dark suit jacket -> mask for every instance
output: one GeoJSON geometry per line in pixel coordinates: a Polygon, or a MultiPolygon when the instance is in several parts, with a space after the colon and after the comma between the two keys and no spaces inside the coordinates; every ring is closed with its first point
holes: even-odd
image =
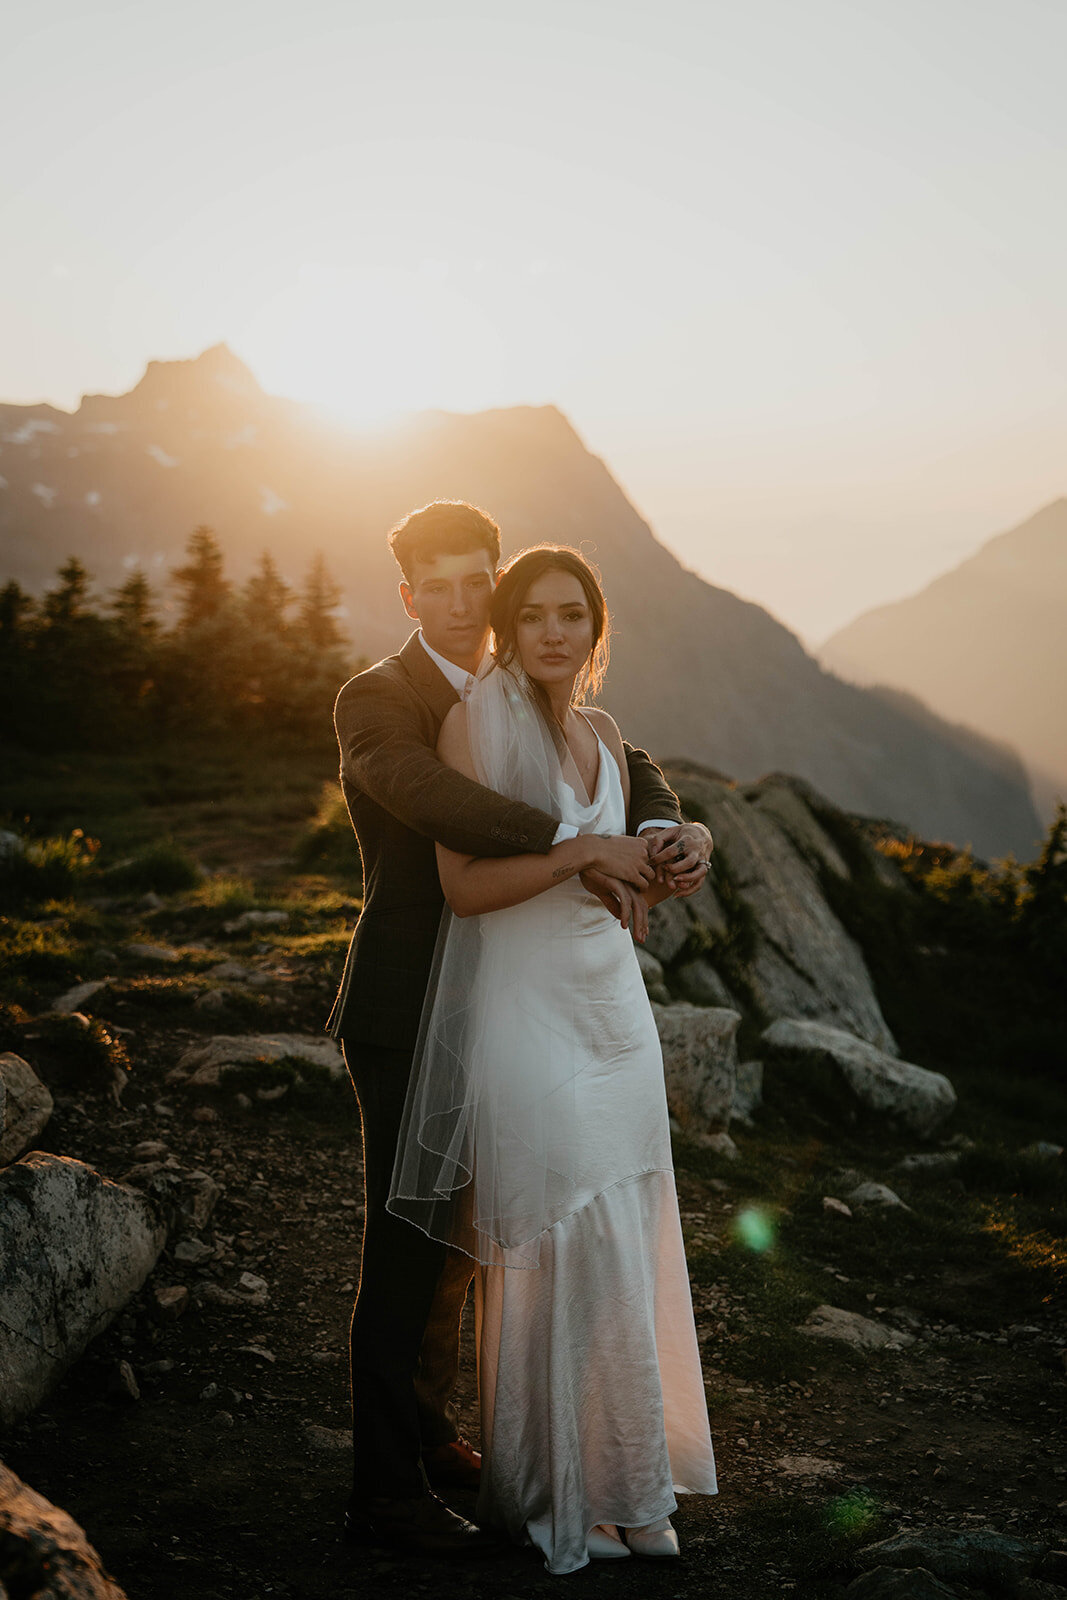
{"type": "MultiPolygon", "coordinates": [[[[459,697],[428,655],[415,632],[401,650],[351,679],[339,693],[334,714],[341,756],[341,782],[363,861],[364,904],[350,944],[341,986],[326,1028],[337,1038],[413,1050],[444,899],[436,867],[435,840],[458,852],[483,857],[549,851],[559,820],[525,804],[499,796],[443,764],[434,753],[441,723],[459,697]]],[[[626,746],[631,782],[631,827],[655,818],[681,820],[676,797],[646,753],[626,746]]]]}

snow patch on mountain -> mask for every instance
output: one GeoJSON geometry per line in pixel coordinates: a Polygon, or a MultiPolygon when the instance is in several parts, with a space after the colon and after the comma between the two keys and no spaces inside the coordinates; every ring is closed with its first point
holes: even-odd
{"type": "Polygon", "coordinates": [[[273,516],[279,512],[288,509],[288,503],[267,486],[260,486],[261,501],[260,508],[262,513],[268,516],[273,516]]]}
{"type": "Polygon", "coordinates": [[[146,452],[163,467],[172,468],[179,464],[179,458],[171,456],[158,445],[152,444],[146,447],[146,452]]]}

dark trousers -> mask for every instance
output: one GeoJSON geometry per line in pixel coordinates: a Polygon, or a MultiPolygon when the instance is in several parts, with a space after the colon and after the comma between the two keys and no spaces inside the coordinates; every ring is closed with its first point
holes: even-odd
{"type": "Polygon", "coordinates": [[[342,1041],[346,1063],[358,1098],[362,1118],[365,1182],[365,1217],[359,1286],[351,1324],[350,1344],[354,1450],[354,1498],[415,1496],[427,1490],[420,1459],[422,1448],[446,1443],[457,1438],[456,1412],[451,1400],[458,1371],[460,1317],[475,1265],[471,1259],[430,1238],[412,1224],[389,1214],[386,1205],[411,1066],[411,1053],[352,1041],[342,1041]]]}

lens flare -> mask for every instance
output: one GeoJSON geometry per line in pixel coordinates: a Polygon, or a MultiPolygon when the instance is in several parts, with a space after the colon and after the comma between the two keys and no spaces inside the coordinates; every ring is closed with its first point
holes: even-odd
{"type": "Polygon", "coordinates": [[[737,1214],[733,1226],[733,1231],[736,1238],[749,1249],[758,1253],[764,1253],[773,1248],[775,1237],[775,1224],[773,1218],[764,1211],[756,1207],[747,1207],[737,1214]]]}

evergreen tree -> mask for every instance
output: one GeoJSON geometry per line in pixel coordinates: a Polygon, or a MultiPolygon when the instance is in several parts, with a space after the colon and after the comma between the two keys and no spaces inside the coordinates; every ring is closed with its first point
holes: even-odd
{"type": "Polygon", "coordinates": [[[243,606],[248,624],[258,635],[271,634],[280,639],[288,629],[287,613],[293,601],[293,594],[290,586],[280,574],[272,556],[264,550],[256,570],[246,583],[243,594],[243,606]]]}
{"type": "Polygon", "coordinates": [[[200,525],[191,533],[186,549],[186,562],[172,571],[172,579],[179,589],[181,609],[178,626],[182,630],[217,620],[228,610],[232,597],[232,585],[224,576],[224,557],[215,533],[209,527],[200,525]]]}
{"type": "Polygon", "coordinates": [[[319,551],[313,558],[300,593],[300,631],[304,642],[312,649],[318,651],[331,651],[343,646],[347,641],[336,616],[342,597],[342,590],[328,569],[323,555],[319,551]]]}

